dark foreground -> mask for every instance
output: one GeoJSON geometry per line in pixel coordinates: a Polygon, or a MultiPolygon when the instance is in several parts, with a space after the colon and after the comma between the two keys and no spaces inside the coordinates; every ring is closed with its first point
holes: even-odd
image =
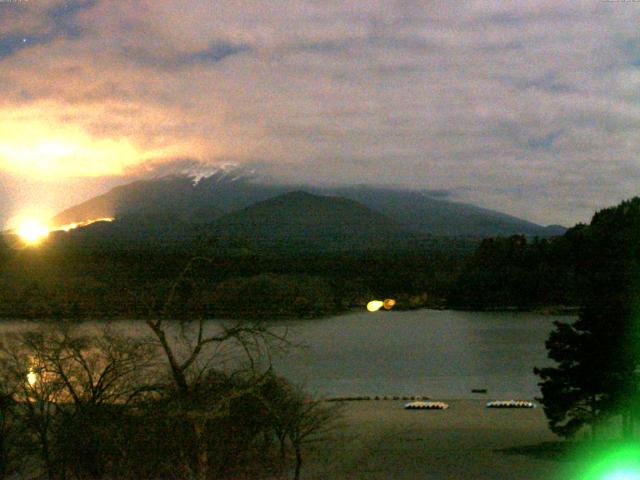
{"type": "Polygon", "coordinates": [[[472,479],[511,480],[545,480],[554,479],[562,465],[552,452],[545,452],[544,442],[557,442],[558,438],[548,430],[542,409],[486,409],[484,400],[447,400],[451,408],[441,411],[407,411],[402,408],[403,402],[381,401],[345,402],[343,425],[309,460],[302,472],[305,479],[432,480],[472,479]]]}

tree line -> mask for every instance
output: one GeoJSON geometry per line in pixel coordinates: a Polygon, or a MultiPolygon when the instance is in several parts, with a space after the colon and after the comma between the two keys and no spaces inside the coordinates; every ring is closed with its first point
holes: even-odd
{"type": "Polygon", "coordinates": [[[584,225],[578,225],[561,236],[549,239],[529,238],[522,235],[483,239],[473,254],[466,259],[447,294],[447,303],[451,308],[473,309],[477,310],[515,308],[524,310],[529,309],[563,306],[578,306],[580,302],[580,285],[581,277],[577,270],[578,266],[578,258],[584,254],[582,242],[584,225]]]}
{"type": "Polygon", "coordinates": [[[397,298],[397,308],[441,307],[445,304],[448,289],[471,247],[461,250],[448,250],[443,245],[418,251],[387,251],[326,254],[322,253],[258,255],[250,253],[223,255],[213,252],[175,252],[123,250],[75,250],[47,244],[24,250],[13,250],[0,244],[0,318],[40,319],[144,318],[149,308],[141,299],[148,297],[161,298],[168,293],[175,279],[192,257],[208,259],[194,266],[190,278],[180,288],[180,310],[183,314],[204,315],[214,318],[313,318],[342,313],[354,308],[362,308],[373,298],[397,298]]]}

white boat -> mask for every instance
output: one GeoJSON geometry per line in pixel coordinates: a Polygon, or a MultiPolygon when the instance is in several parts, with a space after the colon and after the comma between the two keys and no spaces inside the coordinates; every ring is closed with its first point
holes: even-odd
{"type": "Polygon", "coordinates": [[[406,409],[429,410],[441,410],[448,409],[449,405],[443,402],[418,401],[414,401],[405,404],[404,407],[406,409]]]}
{"type": "Polygon", "coordinates": [[[495,400],[487,403],[486,406],[488,408],[536,408],[536,406],[533,402],[520,400],[495,400]]]}

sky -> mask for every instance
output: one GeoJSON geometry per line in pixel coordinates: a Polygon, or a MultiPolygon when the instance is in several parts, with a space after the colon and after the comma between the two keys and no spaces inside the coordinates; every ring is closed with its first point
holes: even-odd
{"type": "Polygon", "coordinates": [[[330,185],[355,184],[388,185],[449,192],[450,198],[506,212],[541,224],[588,222],[594,211],[639,194],[640,166],[640,1],[569,0],[540,1],[282,0],[128,0],[0,0],[0,224],[28,211],[51,214],[123,183],[169,172],[206,172],[222,165],[239,165],[281,182],[330,185]]]}

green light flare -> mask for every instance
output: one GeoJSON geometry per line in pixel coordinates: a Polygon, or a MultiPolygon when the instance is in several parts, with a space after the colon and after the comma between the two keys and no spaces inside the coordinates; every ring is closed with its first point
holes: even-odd
{"type": "Polygon", "coordinates": [[[640,447],[637,443],[627,444],[603,445],[603,449],[593,449],[593,447],[583,451],[577,458],[578,466],[578,474],[566,477],[578,480],[640,480],[640,447]]]}
{"type": "Polygon", "coordinates": [[[605,480],[640,480],[640,474],[638,471],[634,471],[626,469],[621,469],[606,474],[602,479],[605,480]]]}

